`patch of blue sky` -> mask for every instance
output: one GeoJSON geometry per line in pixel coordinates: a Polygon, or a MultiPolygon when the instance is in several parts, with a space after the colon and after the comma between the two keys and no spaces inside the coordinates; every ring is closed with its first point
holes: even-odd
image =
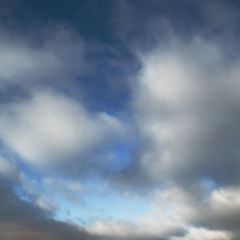
{"type": "Polygon", "coordinates": [[[150,199],[144,198],[139,198],[135,196],[125,195],[120,192],[116,190],[112,190],[106,186],[99,186],[99,188],[96,186],[95,188],[89,189],[82,196],[83,201],[79,202],[72,202],[68,199],[64,198],[59,199],[59,208],[56,213],[55,218],[62,221],[71,221],[80,224],[89,224],[93,223],[97,219],[105,219],[126,220],[133,221],[137,220],[139,216],[150,210],[152,207],[150,199]]]}
{"type": "Polygon", "coordinates": [[[205,201],[210,197],[212,193],[217,187],[217,185],[215,181],[211,178],[207,176],[204,176],[200,181],[200,185],[202,189],[203,189],[205,194],[204,193],[203,201],[205,201]]]}
{"type": "Polygon", "coordinates": [[[14,193],[22,200],[27,202],[31,202],[35,200],[36,196],[39,196],[45,192],[44,186],[43,186],[41,178],[37,177],[32,177],[35,175],[27,175],[27,173],[22,171],[20,175],[20,180],[19,184],[14,186],[14,193]]]}
{"type": "Polygon", "coordinates": [[[129,166],[131,163],[131,155],[133,146],[129,145],[131,144],[121,143],[116,143],[118,144],[114,145],[109,153],[110,155],[111,166],[111,170],[114,174],[114,172],[118,172],[129,166]]]}
{"type": "Polygon", "coordinates": [[[129,140],[128,138],[127,141],[120,141],[113,145],[110,152],[113,154],[112,163],[113,169],[113,173],[116,172],[118,172],[128,167],[134,162],[133,153],[138,146],[138,139],[134,136],[129,136],[129,140]]]}
{"type": "Polygon", "coordinates": [[[31,203],[32,199],[31,201],[31,198],[27,195],[26,194],[22,187],[18,186],[14,186],[13,191],[16,196],[23,201],[30,203],[31,203]]]}
{"type": "MultiPolygon", "coordinates": [[[[44,196],[44,199],[48,201],[54,201],[58,206],[55,210],[55,219],[62,221],[71,221],[78,224],[91,224],[97,219],[109,219],[124,220],[122,219],[133,221],[145,212],[151,209],[150,199],[137,197],[130,194],[127,195],[118,190],[114,190],[107,184],[102,181],[98,178],[92,179],[87,182],[82,182],[83,187],[83,191],[78,193],[73,193],[76,198],[73,199],[70,192],[58,191],[61,189],[55,189],[51,186],[45,185],[39,177],[37,180],[27,173],[25,173],[24,177],[26,184],[30,184],[29,188],[30,192],[26,191],[23,186],[16,186],[14,189],[15,194],[22,200],[30,203],[35,197],[30,195],[32,190],[40,195],[44,196]]],[[[124,151],[119,147],[116,151],[122,156],[126,157],[124,151]]]]}
{"type": "Polygon", "coordinates": [[[207,176],[204,176],[201,180],[201,185],[210,192],[211,192],[216,189],[217,186],[215,181],[211,178],[207,176]]]}

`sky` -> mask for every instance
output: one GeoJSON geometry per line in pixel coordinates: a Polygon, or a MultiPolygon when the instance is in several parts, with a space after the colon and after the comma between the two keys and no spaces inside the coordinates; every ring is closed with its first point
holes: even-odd
{"type": "Polygon", "coordinates": [[[85,0],[52,1],[0,0],[0,239],[9,240],[189,240],[238,240],[240,236],[239,224],[240,220],[240,111],[239,107],[240,99],[240,1],[236,0],[85,0]]]}

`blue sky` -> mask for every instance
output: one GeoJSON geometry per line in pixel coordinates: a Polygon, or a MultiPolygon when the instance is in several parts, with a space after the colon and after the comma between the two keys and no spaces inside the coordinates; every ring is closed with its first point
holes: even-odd
{"type": "Polygon", "coordinates": [[[0,238],[6,240],[24,239],[117,240],[139,239],[156,240],[238,240],[240,235],[238,223],[240,219],[239,128],[240,115],[239,106],[240,99],[239,68],[239,36],[240,2],[223,0],[218,1],[120,0],[42,1],[18,0],[9,1],[1,0],[0,6],[0,238]]]}

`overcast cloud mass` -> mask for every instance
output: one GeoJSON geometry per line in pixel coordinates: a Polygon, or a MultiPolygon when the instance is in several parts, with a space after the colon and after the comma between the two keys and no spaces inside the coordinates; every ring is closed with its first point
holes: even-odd
{"type": "Polygon", "coordinates": [[[31,1],[0,1],[0,239],[7,240],[67,240],[128,240],[132,239],[155,240],[238,240],[240,236],[240,127],[240,52],[239,43],[240,1],[214,1],[131,0],[31,1]]]}

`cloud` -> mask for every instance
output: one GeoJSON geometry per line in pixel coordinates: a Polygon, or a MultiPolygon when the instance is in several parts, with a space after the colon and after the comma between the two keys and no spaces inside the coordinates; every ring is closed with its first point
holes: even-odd
{"type": "Polygon", "coordinates": [[[180,37],[172,36],[169,42],[169,47],[165,48],[160,45],[147,53],[138,55],[143,65],[132,87],[133,94],[131,108],[133,112],[138,140],[135,151],[132,155],[134,160],[131,166],[123,171],[116,179],[124,185],[130,186],[147,187],[152,191],[159,189],[159,201],[153,209],[154,214],[150,213],[149,218],[154,219],[151,226],[160,221],[155,219],[163,216],[176,227],[182,223],[189,233],[175,239],[235,239],[239,234],[237,225],[240,215],[238,210],[239,164],[239,128],[240,112],[238,108],[239,96],[239,56],[230,57],[228,48],[223,49],[220,44],[213,40],[198,36],[194,36],[189,40],[185,42],[180,37]]]}
{"type": "Polygon", "coordinates": [[[98,235],[106,237],[110,237],[118,239],[168,239],[172,237],[181,236],[185,235],[185,229],[180,226],[177,226],[169,221],[164,221],[159,218],[153,219],[142,219],[138,222],[134,223],[122,220],[123,221],[117,220],[119,221],[113,220],[97,220],[94,224],[87,227],[89,233],[98,235]]]}
{"type": "Polygon", "coordinates": [[[52,84],[61,83],[67,79],[73,79],[80,74],[84,72],[83,51],[83,44],[73,32],[67,30],[67,28],[55,27],[39,30],[39,32],[28,36],[14,33],[2,26],[0,26],[0,30],[2,37],[0,41],[0,49],[1,53],[0,60],[0,88],[6,87],[10,84],[28,88],[44,83],[52,84]],[[70,60],[72,64],[68,64],[70,60]]]}
{"type": "Polygon", "coordinates": [[[94,155],[100,146],[104,147],[116,139],[120,139],[124,132],[124,129],[120,121],[114,117],[105,113],[89,113],[82,104],[66,96],[50,91],[37,91],[31,98],[15,104],[11,104],[2,111],[0,124],[2,141],[10,148],[26,162],[35,166],[42,167],[53,167],[56,171],[56,166],[72,166],[73,162],[77,165],[78,170],[74,164],[76,170],[82,171],[82,173],[92,165],[96,164],[99,168],[104,165],[99,166],[94,155]],[[92,156],[92,160],[88,159],[92,156]]]}
{"type": "Polygon", "coordinates": [[[113,236],[116,238],[136,239],[140,238],[161,239],[174,239],[178,237],[182,237],[188,234],[189,227],[186,221],[186,217],[194,203],[199,203],[199,196],[203,196],[202,192],[207,191],[204,187],[202,189],[198,188],[196,189],[192,186],[192,190],[186,191],[177,186],[169,186],[162,190],[154,190],[149,197],[149,200],[145,199],[145,196],[139,196],[150,204],[150,208],[138,215],[136,219],[131,221],[122,219],[118,220],[113,218],[105,219],[98,219],[85,228],[91,233],[104,236],[113,236]]]}
{"type": "Polygon", "coordinates": [[[80,183],[76,181],[65,181],[61,179],[49,178],[45,178],[44,180],[43,178],[44,183],[50,186],[55,188],[58,187],[61,189],[71,192],[76,193],[78,193],[84,190],[84,188],[81,183],[80,183]]]}
{"type": "Polygon", "coordinates": [[[230,235],[226,232],[222,231],[216,231],[210,230],[203,228],[190,228],[189,232],[186,236],[182,237],[178,237],[173,239],[176,240],[199,240],[203,239],[214,240],[228,240],[232,239],[230,235]]]}
{"type": "Polygon", "coordinates": [[[29,176],[22,172],[20,174],[19,183],[17,187],[18,196],[22,199],[33,204],[44,211],[53,214],[57,214],[61,209],[62,199],[66,199],[73,204],[77,205],[82,204],[80,205],[84,205],[82,197],[85,191],[84,187],[79,181],[75,181],[58,178],[52,178],[48,177],[41,179],[33,179],[29,176]]]}
{"type": "MultiPolygon", "coordinates": [[[[216,188],[212,189],[210,182],[201,182],[201,183],[189,185],[184,187],[176,185],[167,185],[163,191],[159,190],[155,192],[153,199],[153,209],[148,214],[151,220],[157,217],[166,219],[174,224],[174,226],[181,226],[186,229],[186,234],[179,237],[177,235],[176,239],[197,239],[234,239],[239,237],[238,223],[240,215],[239,210],[239,190],[235,188],[216,188]]],[[[155,221],[156,223],[160,223],[160,221],[155,221]]]]}
{"type": "Polygon", "coordinates": [[[61,222],[56,221],[48,217],[45,212],[30,203],[27,203],[20,200],[13,194],[12,189],[12,183],[0,177],[0,198],[1,202],[0,209],[1,214],[0,219],[0,237],[3,239],[9,239],[13,240],[18,239],[53,239],[98,239],[96,236],[90,235],[87,232],[80,228],[72,225],[61,222]]]}
{"type": "Polygon", "coordinates": [[[208,200],[198,206],[192,210],[190,217],[190,222],[195,224],[201,226],[205,227],[209,229],[218,230],[233,231],[238,232],[239,228],[238,223],[240,220],[240,213],[239,209],[240,201],[240,193],[238,187],[236,188],[222,188],[214,190],[211,194],[208,200]]]}
{"type": "Polygon", "coordinates": [[[25,173],[21,172],[19,178],[19,182],[17,186],[18,197],[25,201],[29,203],[29,202],[40,209],[45,212],[48,212],[49,214],[53,214],[58,210],[59,206],[54,197],[49,194],[45,191],[44,186],[39,187],[39,181],[35,179],[28,177],[25,173]]]}
{"type": "Polygon", "coordinates": [[[204,4],[185,2],[179,9],[179,4],[172,3],[166,4],[164,14],[158,14],[158,10],[163,8],[164,2],[151,1],[148,6],[142,0],[137,7],[135,2],[121,1],[121,6],[117,34],[128,50],[133,49],[130,55],[136,57],[136,65],[140,64],[139,71],[135,77],[136,67],[130,82],[132,95],[130,105],[123,115],[128,115],[128,121],[123,121],[117,113],[123,100],[105,98],[105,87],[97,89],[100,85],[109,84],[110,96],[126,90],[127,84],[115,84],[115,80],[108,79],[109,76],[118,76],[123,67],[127,73],[131,67],[126,67],[131,60],[121,63],[113,48],[106,46],[101,50],[101,44],[91,48],[89,55],[85,55],[90,45],[86,45],[77,34],[62,27],[42,29],[37,33],[24,35],[12,33],[1,26],[0,55],[0,93],[1,97],[0,124],[0,138],[6,148],[11,150],[18,165],[6,158],[0,157],[0,213],[0,236],[4,239],[100,239],[151,239],[196,240],[200,239],[223,240],[239,239],[238,223],[240,219],[239,186],[239,145],[240,141],[239,126],[240,119],[239,102],[239,63],[238,48],[235,42],[238,15],[238,11],[223,1],[216,7],[216,2],[204,4]],[[62,202],[55,203],[54,195],[58,194],[68,198],[80,200],[84,184],[78,180],[87,175],[94,183],[96,174],[101,176],[100,184],[108,184],[112,188],[118,187],[132,196],[137,192],[143,199],[146,192],[153,195],[152,204],[153,208],[140,216],[135,222],[113,219],[98,219],[90,225],[81,228],[53,220],[53,214],[62,202]],[[89,76],[79,79],[87,68],[95,79],[91,83],[97,90],[91,91],[100,95],[92,97],[90,93],[80,86],[89,76]],[[23,196],[14,196],[9,186],[16,177],[19,181],[18,185],[24,192],[23,196]],[[89,103],[86,99],[95,101],[103,98],[104,105],[100,102],[89,103]],[[40,174],[39,179],[35,179],[29,172],[40,174]],[[20,201],[17,197],[28,197],[27,202],[20,201]],[[109,114],[108,104],[115,114],[109,114]],[[86,63],[86,56],[90,57],[90,62],[86,63]],[[101,110],[94,109],[99,103],[101,110]],[[220,22],[215,20],[224,15],[220,22]],[[84,101],[82,97],[89,95],[84,101]],[[190,30],[184,30],[189,26],[190,30]]]}
{"type": "Polygon", "coordinates": [[[142,176],[147,175],[150,180],[154,182],[175,180],[181,182],[197,181],[206,176],[221,184],[234,184],[239,183],[238,164],[239,155],[238,146],[240,141],[239,136],[238,125],[240,114],[238,107],[239,98],[238,73],[239,60],[230,61],[226,52],[215,43],[198,37],[194,37],[187,44],[179,39],[172,40],[172,47],[167,49],[157,48],[149,53],[142,56],[142,68],[139,73],[138,79],[133,86],[132,110],[134,113],[139,141],[139,148],[136,153],[135,169],[142,172],[142,176]]]}
{"type": "Polygon", "coordinates": [[[0,157],[0,177],[5,177],[5,178],[14,180],[15,179],[18,177],[18,172],[17,168],[14,164],[14,163],[1,156],[0,157]]]}

